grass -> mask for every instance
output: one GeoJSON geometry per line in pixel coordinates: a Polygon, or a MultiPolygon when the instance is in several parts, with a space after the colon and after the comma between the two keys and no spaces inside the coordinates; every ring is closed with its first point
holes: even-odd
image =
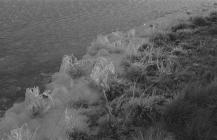
{"type": "Polygon", "coordinates": [[[217,135],[215,133],[217,129],[217,127],[215,123],[217,121],[216,118],[217,115],[215,111],[217,97],[216,99],[216,83],[214,83],[205,88],[203,87],[198,88],[198,85],[193,85],[186,90],[181,97],[174,101],[168,106],[165,117],[166,121],[166,125],[168,129],[176,134],[177,138],[181,140],[192,139],[205,140],[203,139],[210,140],[215,139],[217,135]]]}
{"type": "Polygon", "coordinates": [[[129,137],[133,135],[133,139],[176,139],[180,140],[205,139],[209,140],[217,138],[215,133],[216,129],[215,104],[215,92],[216,85],[215,81],[216,73],[216,48],[216,40],[214,39],[216,22],[215,21],[215,11],[207,17],[195,17],[184,23],[172,27],[171,31],[164,33],[158,33],[151,37],[149,44],[145,44],[141,46],[136,54],[132,55],[127,55],[125,59],[123,60],[122,65],[125,70],[122,78],[126,79],[124,83],[125,85],[129,84],[128,88],[120,88],[117,92],[112,90],[107,93],[111,92],[117,93],[117,96],[110,98],[111,106],[113,110],[112,114],[118,119],[120,124],[116,123],[115,132],[117,132],[119,137],[124,135],[129,137]],[[156,130],[151,127],[158,123],[162,124],[164,132],[156,130]],[[164,135],[169,133],[175,136],[166,138],[164,135]],[[193,87],[198,87],[198,83],[202,88],[187,89],[193,85],[193,87]],[[139,132],[144,132],[144,130],[150,130],[149,133],[142,134],[139,132]],[[182,90],[188,87],[185,92],[182,90]],[[156,134],[152,131],[157,131],[156,134]]]}
{"type": "Polygon", "coordinates": [[[36,130],[33,132],[30,130],[27,124],[25,124],[19,128],[11,130],[10,134],[8,135],[6,139],[2,138],[1,140],[36,140],[36,134],[37,130],[36,130]]]}

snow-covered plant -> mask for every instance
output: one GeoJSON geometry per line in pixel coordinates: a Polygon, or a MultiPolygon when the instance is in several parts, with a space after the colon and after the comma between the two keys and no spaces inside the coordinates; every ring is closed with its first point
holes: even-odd
{"type": "Polygon", "coordinates": [[[114,76],[115,72],[115,68],[112,62],[111,62],[105,58],[103,57],[99,57],[96,62],[96,64],[95,64],[91,74],[90,76],[93,81],[95,81],[96,84],[104,88],[104,89],[108,89],[109,87],[109,81],[113,74],[114,76]]]}
{"type": "Polygon", "coordinates": [[[62,60],[61,67],[60,65],[60,70],[58,71],[62,72],[67,73],[71,68],[74,63],[77,62],[77,58],[73,55],[69,56],[70,55],[64,55],[63,59],[62,60]]]}
{"type": "Polygon", "coordinates": [[[124,50],[128,55],[132,55],[137,54],[137,51],[139,47],[143,44],[145,40],[141,38],[135,36],[135,30],[133,30],[135,29],[131,30],[125,34],[124,34],[120,32],[113,32],[112,35],[115,38],[113,42],[112,41],[110,46],[124,50]]]}
{"type": "Polygon", "coordinates": [[[8,136],[7,140],[35,140],[36,138],[36,133],[37,129],[33,132],[29,131],[31,130],[29,129],[27,124],[22,125],[21,127],[11,130],[9,135],[8,136]]]}
{"type": "Polygon", "coordinates": [[[140,63],[141,63],[146,66],[152,65],[156,65],[159,73],[170,74],[174,72],[176,70],[173,68],[179,65],[176,58],[177,58],[176,56],[172,54],[172,52],[165,51],[161,48],[156,48],[152,46],[151,46],[149,47],[148,47],[143,51],[141,55],[142,57],[140,61],[140,63]]]}
{"type": "Polygon", "coordinates": [[[136,54],[138,49],[145,41],[145,39],[137,37],[136,38],[135,31],[134,29],[126,33],[121,32],[117,31],[105,36],[101,35],[99,35],[95,41],[91,43],[91,45],[88,49],[88,53],[92,56],[96,55],[102,48],[112,54],[115,53],[123,53],[123,52],[129,55],[131,55],[136,54]]]}
{"type": "Polygon", "coordinates": [[[70,75],[73,79],[90,74],[91,70],[93,66],[93,62],[95,62],[91,59],[87,59],[77,60],[77,58],[72,54],[71,56],[67,55],[64,56],[62,62],[60,69],[60,72],[66,73],[70,75]]]}
{"type": "Polygon", "coordinates": [[[65,111],[64,116],[65,126],[66,130],[73,132],[74,131],[84,131],[82,132],[88,131],[89,126],[88,125],[88,117],[82,114],[82,109],[72,109],[72,108],[70,109],[66,108],[65,111]]]}
{"type": "Polygon", "coordinates": [[[54,104],[54,102],[52,96],[48,93],[51,91],[46,91],[43,93],[41,95],[38,87],[33,87],[35,88],[28,88],[26,89],[25,98],[25,107],[33,116],[43,113],[47,112],[54,104]]]}

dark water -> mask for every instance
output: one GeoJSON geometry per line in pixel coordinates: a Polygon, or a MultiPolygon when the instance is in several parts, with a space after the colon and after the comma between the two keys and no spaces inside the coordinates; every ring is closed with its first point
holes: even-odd
{"type": "Polygon", "coordinates": [[[143,24],[145,21],[157,18],[176,10],[179,4],[173,5],[172,2],[168,3],[167,1],[151,0],[132,2],[134,0],[91,0],[57,1],[49,0],[51,1],[30,0],[26,1],[4,0],[6,1],[1,0],[0,3],[0,91],[0,110],[4,109],[11,105],[12,102],[20,97],[22,97],[26,87],[30,87],[38,85],[41,86],[49,81],[49,74],[57,71],[60,64],[61,59],[64,54],[69,54],[73,53],[79,58],[83,55],[93,39],[96,38],[97,34],[105,34],[113,31],[120,30],[124,31],[143,24]]]}

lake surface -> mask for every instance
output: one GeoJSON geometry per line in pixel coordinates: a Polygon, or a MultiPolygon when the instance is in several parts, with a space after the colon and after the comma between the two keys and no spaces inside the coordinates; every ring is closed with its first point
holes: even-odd
{"type": "Polygon", "coordinates": [[[95,39],[98,34],[105,34],[119,30],[124,31],[143,24],[147,21],[156,19],[157,18],[180,10],[184,10],[195,2],[195,0],[113,0],[73,0],[69,1],[65,0],[24,0],[1,0],[0,3],[0,91],[0,110],[3,110],[10,106],[13,101],[20,97],[23,97],[26,87],[40,86],[48,82],[49,73],[57,72],[63,55],[72,53],[79,58],[85,54],[86,48],[90,45],[91,41],[95,39]]]}

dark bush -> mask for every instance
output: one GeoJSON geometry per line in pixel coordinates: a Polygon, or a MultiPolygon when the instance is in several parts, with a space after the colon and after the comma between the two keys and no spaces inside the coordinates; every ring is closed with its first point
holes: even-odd
{"type": "Polygon", "coordinates": [[[85,133],[80,132],[76,131],[74,132],[69,132],[67,133],[68,137],[68,140],[90,140],[90,137],[85,133]]]}
{"type": "Polygon", "coordinates": [[[213,22],[217,22],[217,11],[213,11],[215,12],[211,12],[209,16],[208,15],[207,20],[213,22]]]}
{"type": "Polygon", "coordinates": [[[112,81],[109,85],[110,89],[105,92],[107,97],[108,101],[111,101],[116,98],[122,95],[123,93],[124,95],[124,89],[126,88],[126,84],[125,86],[124,83],[119,82],[114,80],[115,81],[112,81]]]}
{"type": "Polygon", "coordinates": [[[172,32],[175,32],[179,30],[187,29],[191,29],[195,28],[195,25],[187,23],[182,23],[178,24],[174,26],[171,28],[172,32]]]}
{"type": "Polygon", "coordinates": [[[136,82],[146,82],[146,75],[145,68],[142,67],[144,66],[140,66],[132,64],[131,63],[130,67],[127,68],[125,72],[125,77],[130,80],[136,82]]]}
{"type": "Polygon", "coordinates": [[[194,25],[199,26],[206,26],[211,24],[206,20],[206,18],[198,16],[194,17],[193,16],[190,20],[194,25]]]}
{"type": "Polygon", "coordinates": [[[214,25],[208,28],[208,30],[209,34],[213,35],[217,35],[217,25],[214,25]]]}
{"type": "Polygon", "coordinates": [[[150,41],[154,43],[156,47],[163,46],[164,46],[169,42],[171,41],[170,37],[171,38],[167,33],[158,33],[156,34],[151,37],[150,36],[150,41]]]}
{"type": "Polygon", "coordinates": [[[151,45],[146,43],[142,45],[138,48],[138,49],[139,52],[143,52],[144,51],[150,47],[151,47],[151,45]]]}
{"type": "Polygon", "coordinates": [[[191,86],[185,91],[184,96],[179,98],[169,105],[167,109],[166,108],[165,117],[166,127],[175,134],[178,140],[212,140],[216,139],[217,135],[216,133],[217,131],[217,93],[216,95],[217,89],[217,85],[213,84],[209,86],[204,88],[205,87],[198,88],[198,84],[197,86],[196,84],[191,86]]]}

